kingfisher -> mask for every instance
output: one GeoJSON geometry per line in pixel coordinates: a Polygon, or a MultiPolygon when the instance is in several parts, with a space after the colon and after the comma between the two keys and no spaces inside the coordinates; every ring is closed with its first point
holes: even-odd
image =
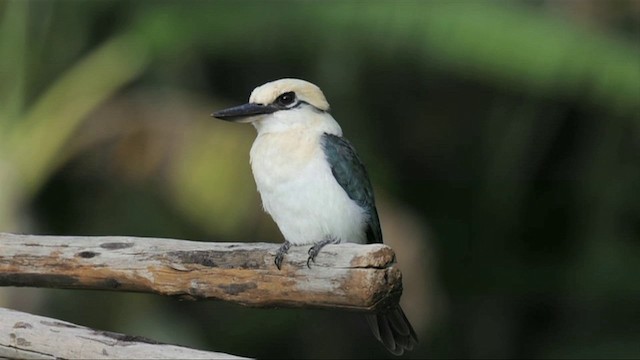
{"type": "MultiPolygon", "coordinates": [[[[346,242],[363,244],[382,243],[383,239],[372,187],[367,172],[354,147],[343,135],[342,129],[330,112],[330,107],[320,87],[301,79],[285,78],[264,84],[254,89],[246,104],[214,112],[212,116],[219,119],[241,123],[251,123],[258,132],[250,151],[250,164],[264,210],[273,218],[285,240],[277,251],[274,261],[279,270],[284,258],[291,246],[311,245],[308,252],[307,267],[314,261],[321,250],[325,245],[346,242]]],[[[373,314],[365,315],[374,335],[392,354],[401,355],[406,350],[412,350],[417,343],[417,335],[398,303],[373,314]]]]}

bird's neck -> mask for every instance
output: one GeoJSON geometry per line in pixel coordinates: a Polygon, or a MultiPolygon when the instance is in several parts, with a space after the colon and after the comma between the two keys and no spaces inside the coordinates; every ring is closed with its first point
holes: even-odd
{"type": "Polygon", "coordinates": [[[308,136],[318,135],[319,136],[325,133],[342,136],[342,130],[340,126],[329,113],[317,113],[313,112],[305,113],[300,113],[287,111],[282,113],[277,113],[272,116],[253,122],[254,126],[258,132],[258,136],[270,134],[290,134],[295,137],[295,134],[304,134],[308,136]]]}

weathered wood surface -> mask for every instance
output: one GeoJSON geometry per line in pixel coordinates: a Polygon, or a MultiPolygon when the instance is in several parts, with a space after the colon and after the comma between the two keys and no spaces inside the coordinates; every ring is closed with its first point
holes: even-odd
{"type": "Polygon", "coordinates": [[[114,236],[102,237],[21,235],[0,233],[0,286],[17,286],[146,292],[195,300],[215,299],[256,307],[310,307],[370,311],[376,310],[399,299],[402,289],[401,272],[394,265],[394,252],[383,244],[366,245],[344,244],[325,246],[309,269],[306,265],[308,247],[292,247],[285,259],[281,271],[274,264],[274,257],[279,245],[266,243],[214,243],[167,239],[114,236]]]}
{"type": "Polygon", "coordinates": [[[58,320],[3,308],[0,308],[0,358],[19,359],[247,359],[224,353],[203,351],[172,345],[159,343],[149,339],[93,329],[58,320]]]}

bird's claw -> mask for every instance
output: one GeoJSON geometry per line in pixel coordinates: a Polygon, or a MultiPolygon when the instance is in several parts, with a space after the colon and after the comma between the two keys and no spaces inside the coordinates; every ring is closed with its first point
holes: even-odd
{"type": "Polygon", "coordinates": [[[276,266],[279,270],[281,270],[281,266],[284,256],[288,251],[291,245],[291,243],[287,241],[285,241],[277,251],[276,254],[274,261],[276,266]]]}
{"type": "Polygon", "coordinates": [[[275,258],[274,262],[279,271],[280,269],[281,271],[281,266],[284,256],[284,254],[282,253],[277,253],[275,257],[275,258]]]}
{"type": "Polygon", "coordinates": [[[313,261],[315,264],[315,259],[319,251],[315,251],[315,246],[313,247],[311,247],[308,252],[309,256],[307,260],[307,266],[310,270],[310,261],[313,261]]]}
{"type": "Polygon", "coordinates": [[[310,262],[311,262],[315,263],[315,259],[319,253],[322,248],[328,244],[337,242],[337,240],[332,238],[328,238],[312,246],[308,251],[309,256],[307,260],[307,266],[310,270],[310,262]]]}

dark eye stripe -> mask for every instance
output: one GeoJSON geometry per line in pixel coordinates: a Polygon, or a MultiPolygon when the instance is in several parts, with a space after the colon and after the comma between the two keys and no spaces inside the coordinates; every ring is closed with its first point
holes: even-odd
{"type": "Polygon", "coordinates": [[[295,92],[291,91],[280,95],[275,99],[271,105],[279,110],[289,110],[298,108],[303,105],[307,105],[317,112],[324,113],[329,112],[318,108],[311,104],[306,101],[297,99],[295,92]]]}

